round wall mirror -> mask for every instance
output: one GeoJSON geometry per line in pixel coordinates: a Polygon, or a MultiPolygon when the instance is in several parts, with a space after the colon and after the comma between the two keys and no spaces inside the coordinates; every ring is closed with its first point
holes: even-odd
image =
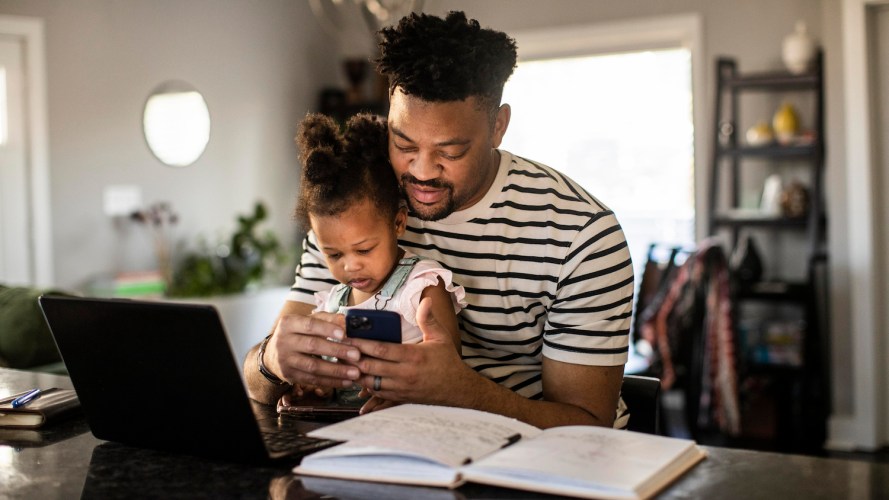
{"type": "Polygon", "coordinates": [[[193,163],[202,155],[209,141],[210,129],[210,118],[207,105],[202,95],[193,86],[181,81],[168,81],[155,88],[145,103],[143,115],[143,130],[146,141],[153,154],[164,164],[176,167],[184,167],[193,163]]]}

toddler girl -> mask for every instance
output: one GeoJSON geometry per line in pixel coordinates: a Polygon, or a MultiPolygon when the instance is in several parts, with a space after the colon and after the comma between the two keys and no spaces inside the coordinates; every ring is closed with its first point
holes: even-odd
{"type": "Polygon", "coordinates": [[[421,258],[401,248],[397,240],[405,231],[408,211],[401,199],[398,183],[388,159],[386,123],[380,118],[366,113],[350,118],[343,133],[331,118],[318,114],[309,114],[302,123],[297,138],[304,165],[296,216],[303,227],[311,227],[317,241],[317,250],[321,252],[333,276],[339,283],[330,290],[315,293],[316,311],[343,313],[348,308],[387,310],[401,314],[402,343],[422,342],[422,333],[417,325],[416,312],[421,300],[430,300],[432,316],[454,333],[455,349],[460,346],[456,315],[465,305],[463,288],[452,283],[452,274],[435,261],[421,258]]]}

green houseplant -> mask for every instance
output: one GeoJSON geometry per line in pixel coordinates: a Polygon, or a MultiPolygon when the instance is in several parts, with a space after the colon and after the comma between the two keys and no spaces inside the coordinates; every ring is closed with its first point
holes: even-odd
{"type": "Polygon", "coordinates": [[[259,226],[269,216],[263,202],[257,202],[251,214],[237,216],[237,227],[227,242],[219,245],[212,251],[206,247],[187,253],[179,261],[175,269],[166,294],[171,297],[202,297],[238,293],[260,285],[271,271],[281,266],[286,260],[286,254],[272,231],[261,232],[259,226]]]}

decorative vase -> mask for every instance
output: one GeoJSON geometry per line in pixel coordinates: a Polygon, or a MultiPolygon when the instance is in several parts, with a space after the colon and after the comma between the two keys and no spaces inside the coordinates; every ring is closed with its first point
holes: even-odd
{"type": "Polygon", "coordinates": [[[799,117],[794,107],[790,104],[785,102],[779,108],[773,117],[772,126],[776,137],[779,143],[784,144],[788,144],[792,142],[796,136],[799,130],[799,117]]]}
{"type": "Polygon", "coordinates": [[[369,64],[366,59],[355,57],[357,58],[348,58],[343,61],[343,69],[349,83],[349,87],[347,93],[347,100],[349,104],[356,105],[363,103],[365,99],[363,89],[364,84],[368,75],[369,64]]]}
{"type": "Polygon", "coordinates": [[[780,200],[782,189],[782,180],[779,174],[773,174],[765,179],[760,205],[760,210],[763,214],[771,216],[776,216],[780,215],[780,200]]]}
{"type": "Polygon", "coordinates": [[[783,61],[789,71],[794,74],[803,74],[809,70],[816,53],[816,45],[813,39],[808,35],[806,24],[802,21],[797,21],[794,32],[786,36],[783,41],[782,50],[782,55],[783,61]]]}
{"type": "Polygon", "coordinates": [[[736,249],[732,257],[732,263],[731,267],[734,275],[738,282],[743,285],[749,285],[761,280],[763,273],[763,267],[762,260],[756,247],[753,237],[748,235],[736,249]]]}

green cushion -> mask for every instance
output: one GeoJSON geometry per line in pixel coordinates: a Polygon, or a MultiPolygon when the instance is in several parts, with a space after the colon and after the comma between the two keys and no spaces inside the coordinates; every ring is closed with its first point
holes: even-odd
{"type": "Polygon", "coordinates": [[[17,287],[8,287],[0,285],[0,366],[23,369],[60,362],[61,360],[53,339],[38,304],[37,299],[41,294],[54,295],[71,295],[60,291],[17,287]]]}

